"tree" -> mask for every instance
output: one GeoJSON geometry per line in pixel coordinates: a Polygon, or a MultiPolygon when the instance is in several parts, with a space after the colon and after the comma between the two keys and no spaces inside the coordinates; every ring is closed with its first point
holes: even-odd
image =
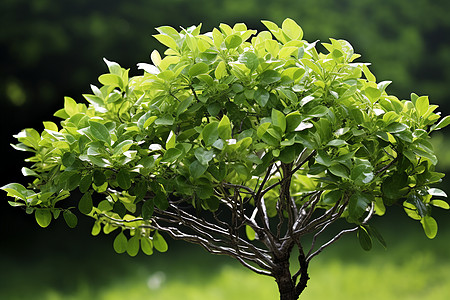
{"type": "Polygon", "coordinates": [[[68,96],[55,116],[63,119],[59,126],[53,122],[44,122],[44,130],[26,129],[16,135],[19,143],[13,148],[33,153],[26,161],[32,163],[30,167],[21,169],[24,175],[34,178],[27,188],[15,182],[1,187],[14,199],[8,203],[34,214],[38,225],[45,227],[62,214],[69,228],[77,225],[76,208],[66,199],[72,194],[82,193],[77,205],[79,212],[95,219],[91,234],[118,232],[113,245],[116,252],[135,256],[140,250],[151,255],[154,249],[163,252],[169,248],[162,234],[203,246],[209,253],[229,255],[256,273],[275,277],[282,300],[297,299],[308,283],[308,266],[312,259],[347,233],[356,232],[363,249],[370,250],[374,238],[384,245],[383,237],[369,223],[374,215],[382,216],[388,206],[402,206],[407,215],[421,223],[427,237],[434,238],[437,232],[437,223],[430,215],[432,206],[449,209],[447,202],[432,197],[446,197],[444,192],[431,186],[439,182],[444,175],[433,171],[437,161],[429,141],[429,134],[450,124],[450,117],[441,118],[426,96],[411,95],[411,100],[400,100],[386,92],[387,81],[377,83],[367,64],[352,62],[359,57],[347,41],[334,39],[322,44],[328,53],[318,53],[317,44],[304,41],[302,28],[289,18],[279,27],[270,21],[262,21],[269,31],[256,32],[239,23],[233,27],[223,24],[204,35],[200,33],[201,25],[179,31],[167,26],[159,27],[154,37],[167,47],[163,57],[155,50],[151,55],[152,64],[140,63],[143,75],[129,77],[129,70],[105,59],[109,72],[98,77],[102,87],[91,85],[93,94],[83,95],[87,103],[78,103],[68,96]],[[350,226],[319,246],[318,237],[339,219],[350,226]],[[291,273],[290,259],[295,247],[298,251],[299,269],[291,273]],[[311,236],[312,243],[305,244],[305,236],[311,236]]]}

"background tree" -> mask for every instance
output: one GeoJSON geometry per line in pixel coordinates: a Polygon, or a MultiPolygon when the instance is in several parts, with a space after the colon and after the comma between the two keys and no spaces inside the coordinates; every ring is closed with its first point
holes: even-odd
{"type": "Polygon", "coordinates": [[[114,241],[114,250],[134,256],[140,250],[151,255],[154,249],[165,252],[167,245],[161,233],[202,246],[211,253],[229,255],[256,273],[274,277],[278,285],[281,299],[297,299],[309,280],[308,267],[311,259],[348,232],[357,232],[362,248],[370,250],[373,237],[384,244],[383,237],[368,223],[374,215],[383,216],[387,206],[402,204],[407,215],[421,223],[427,236],[433,239],[437,232],[437,223],[431,216],[431,205],[449,209],[448,203],[432,198],[445,196],[444,192],[430,186],[441,181],[443,174],[433,171],[437,161],[429,141],[429,134],[450,124],[450,117],[441,118],[427,98],[411,94],[411,100],[400,100],[385,91],[390,82],[377,83],[367,64],[353,62],[359,57],[347,41],[331,39],[323,45],[328,53],[318,53],[315,44],[303,40],[303,31],[292,19],[286,19],[280,28],[273,22],[262,21],[269,31],[256,32],[240,22],[233,27],[223,24],[204,35],[200,33],[201,25],[179,31],[167,26],[159,27],[155,38],[168,48],[162,57],[157,50],[151,53],[152,64],[138,64],[145,74],[129,77],[129,70],[105,59],[109,72],[98,77],[102,87],[91,85],[92,93],[84,95],[88,105],[65,98],[64,107],[54,115],[63,119],[60,127],[53,122],[44,122],[44,132],[26,129],[15,137],[20,141],[14,148],[34,153],[27,161],[33,163],[31,167],[22,169],[23,174],[35,178],[28,188],[14,182],[1,188],[14,198],[10,205],[24,207],[28,213],[34,213],[38,225],[45,227],[62,214],[69,227],[76,227],[77,219],[69,202],[62,201],[77,190],[83,194],[77,204],[79,211],[96,219],[92,233],[119,231],[114,241]],[[316,238],[339,219],[344,220],[351,226],[319,246],[316,238]],[[299,269],[291,273],[290,257],[294,248],[298,250],[299,269]],[[312,243],[305,246],[303,239],[312,235],[312,243]]]}

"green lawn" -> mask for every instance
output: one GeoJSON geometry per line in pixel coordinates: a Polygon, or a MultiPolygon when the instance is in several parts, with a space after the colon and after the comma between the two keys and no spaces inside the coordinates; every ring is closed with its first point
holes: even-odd
{"type": "MultiPolygon", "coordinates": [[[[48,240],[30,239],[27,244],[19,241],[3,251],[0,261],[0,299],[11,300],[20,299],[41,300],[89,300],[138,300],[145,299],[168,300],[176,299],[191,300],[278,299],[275,282],[271,278],[255,275],[226,257],[212,256],[196,246],[187,246],[183,243],[170,243],[172,247],[167,254],[159,254],[149,257],[142,255],[134,258],[115,254],[109,241],[105,242],[98,238],[87,237],[78,242],[82,247],[76,247],[68,240],[75,231],[62,231],[47,236],[48,240]]],[[[403,219],[402,223],[379,227],[388,242],[387,251],[377,244],[371,252],[361,250],[354,236],[347,236],[317,257],[310,266],[310,282],[301,299],[416,299],[445,300],[450,294],[450,261],[449,257],[450,239],[449,225],[443,227],[434,241],[428,241],[418,227],[406,227],[418,225],[403,219]]]]}

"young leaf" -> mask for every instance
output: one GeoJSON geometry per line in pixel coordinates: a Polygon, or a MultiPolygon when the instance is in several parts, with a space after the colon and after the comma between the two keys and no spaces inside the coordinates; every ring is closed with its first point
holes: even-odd
{"type": "Polygon", "coordinates": [[[120,254],[125,252],[126,251],[127,251],[128,242],[127,238],[123,232],[120,232],[116,237],[114,240],[113,245],[114,250],[118,253],[120,254]]]}
{"type": "Polygon", "coordinates": [[[293,20],[289,18],[288,18],[283,21],[282,25],[282,29],[285,34],[292,40],[301,40],[303,36],[303,31],[301,27],[293,20]]]}
{"type": "Polygon", "coordinates": [[[194,77],[198,75],[208,73],[209,69],[208,65],[205,63],[203,61],[192,66],[189,70],[188,74],[192,77],[194,77]]]}
{"type": "Polygon", "coordinates": [[[202,131],[202,137],[204,142],[206,146],[211,146],[219,137],[218,126],[219,122],[215,121],[206,125],[202,131]]]}
{"type": "Polygon", "coordinates": [[[247,238],[251,241],[255,240],[256,236],[256,234],[252,227],[251,227],[248,225],[246,225],[245,228],[246,228],[246,232],[247,238]]]}
{"type": "Polygon", "coordinates": [[[443,128],[449,125],[450,123],[450,116],[446,116],[443,118],[436,124],[431,127],[431,130],[438,130],[443,128]]]}
{"type": "Polygon", "coordinates": [[[428,216],[424,216],[420,222],[421,222],[423,228],[426,235],[429,239],[432,239],[437,235],[438,227],[437,223],[433,217],[426,215],[428,216]]]}
{"type": "Polygon", "coordinates": [[[272,121],[272,125],[275,127],[280,129],[282,133],[284,133],[286,129],[286,119],[285,115],[281,112],[275,109],[272,109],[272,115],[271,113],[272,121]]]}
{"type": "Polygon", "coordinates": [[[75,228],[77,224],[78,220],[75,214],[74,214],[69,210],[65,210],[63,214],[64,219],[67,225],[71,228],[75,228]]]}
{"type": "Polygon", "coordinates": [[[421,96],[416,100],[415,105],[417,111],[419,115],[420,116],[424,116],[428,110],[429,106],[429,100],[427,96],[421,96]]]}
{"type": "Polygon", "coordinates": [[[11,183],[1,187],[1,189],[7,192],[7,196],[10,196],[21,199],[25,201],[28,193],[27,194],[27,190],[23,185],[16,183],[11,183]]]}
{"type": "Polygon", "coordinates": [[[228,49],[233,49],[238,47],[243,42],[241,37],[240,36],[236,34],[231,34],[233,35],[229,35],[225,40],[225,44],[228,49]]]}
{"type": "Polygon", "coordinates": [[[156,34],[158,35],[153,35],[154,39],[155,38],[161,43],[166,46],[175,50],[178,48],[176,41],[170,36],[162,34],[156,34]]]}
{"type": "Polygon", "coordinates": [[[46,209],[36,209],[35,214],[35,218],[37,222],[39,225],[40,226],[44,228],[48,226],[51,222],[52,218],[52,214],[51,214],[50,210],[46,209]]]}
{"type": "Polygon", "coordinates": [[[231,139],[232,130],[231,125],[229,118],[225,115],[224,114],[221,120],[218,125],[218,134],[221,139],[226,140],[231,139]]]}
{"type": "Polygon", "coordinates": [[[135,234],[134,236],[129,239],[127,243],[127,247],[126,251],[128,254],[129,255],[133,257],[137,255],[139,251],[140,245],[140,238],[138,234],[135,234]]]}
{"type": "Polygon", "coordinates": [[[152,240],[146,237],[142,237],[140,241],[141,245],[141,248],[143,252],[147,255],[152,255],[153,253],[153,245],[152,240]]]}
{"type": "Polygon", "coordinates": [[[157,230],[153,236],[153,244],[154,248],[160,252],[165,252],[168,250],[168,246],[167,243],[164,238],[161,236],[157,230]]]}
{"type": "Polygon", "coordinates": [[[176,144],[176,136],[174,132],[172,131],[170,131],[169,135],[166,142],[166,149],[174,148],[176,144]]]}

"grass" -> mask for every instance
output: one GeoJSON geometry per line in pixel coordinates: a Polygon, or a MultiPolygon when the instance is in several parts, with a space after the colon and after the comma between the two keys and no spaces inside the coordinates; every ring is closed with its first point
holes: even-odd
{"type": "MultiPolygon", "coordinates": [[[[103,242],[99,238],[83,237],[76,243],[71,243],[67,238],[75,232],[66,232],[63,227],[60,232],[53,232],[44,237],[36,238],[31,237],[25,242],[18,240],[7,248],[1,247],[0,269],[0,299],[11,300],[21,299],[40,300],[117,300],[121,299],[132,300],[150,299],[161,300],[183,299],[188,300],[210,299],[215,300],[253,299],[268,300],[279,299],[275,283],[271,278],[256,275],[226,257],[213,256],[195,246],[172,242],[170,252],[149,257],[142,255],[132,258],[114,253],[110,240],[103,242]]],[[[376,245],[370,253],[361,250],[354,236],[347,236],[314,259],[310,267],[310,281],[301,299],[356,299],[360,300],[383,299],[420,299],[445,300],[450,294],[450,261],[448,254],[450,243],[450,231],[444,226],[434,241],[428,241],[418,227],[410,228],[417,223],[401,222],[379,227],[388,242],[388,251],[376,245]]]]}

